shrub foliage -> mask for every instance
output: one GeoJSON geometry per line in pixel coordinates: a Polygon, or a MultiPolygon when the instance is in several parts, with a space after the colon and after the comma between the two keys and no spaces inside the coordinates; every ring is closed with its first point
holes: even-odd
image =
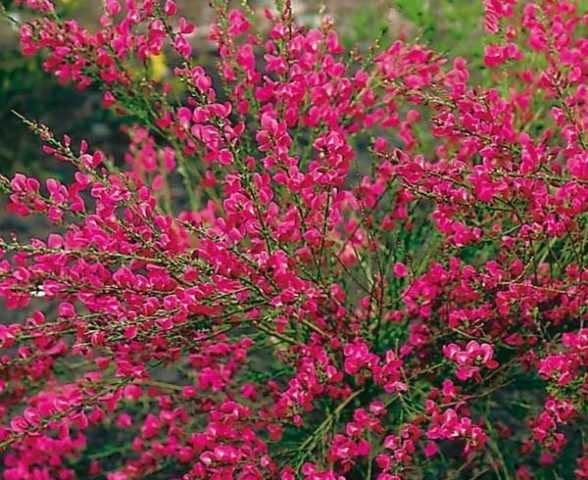
{"type": "Polygon", "coordinates": [[[588,185],[588,15],[568,0],[485,0],[485,85],[472,83],[465,58],[448,59],[426,46],[401,40],[374,45],[367,51],[345,51],[328,16],[315,29],[298,25],[287,0],[262,13],[212,0],[216,20],[207,35],[219,52],[214,73],[195,63],[190,38],[197,27],[185,19],[173,0],[106,0],[99,30],[89,31],[74,20],[61,18],[50,0],[25,0],[34,16],[19,27],[23,54],[42,55],[44,69],[62,82],[102,90],[104,107],[133,120],[124,166],[87,144],[54,134],[50,126],[22,118],[43,143],[43,154],[71,169],[70,181],[38,180],[21,173],[0,180],[12,214],[45,217],[54,225],[53,233],[29,240],[6,234],[0,244],[0,293],[7,308],[22,311],[22,321],[0,324],[0,443],[6,480],[97,478],[128,480],[141,478],[331,480],[588,478],[588,455],[585,451],[588,384],[588,185]],[[152,59],[166,51],[173,59],[166,79],[151,76],[152,59]]]}

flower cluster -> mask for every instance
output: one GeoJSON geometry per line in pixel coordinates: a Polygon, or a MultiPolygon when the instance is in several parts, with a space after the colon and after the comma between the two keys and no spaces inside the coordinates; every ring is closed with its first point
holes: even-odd
{"type": "Polygon", "coordinates": [[[463,351],[457,344],[448,344],[443,347],[443,352],[446,357],[456,363],[457,367],[456,372],[456,377],[460,380],[464,381],[474,377],[481,380],[480,369],[478,364],[490,369],[498,368],[498,364],[493,358],[493,350],[491,345],[487,344],[480,344],[473,340],[467,343],[463,351]]]}
{"type": "Polygon", "coordinates": [[[401,40],[376,42],[368,51],[346,51],[329,16],[312,29],[297,23],[289,0],[263,12],[233,8],[227,0],[212,0],[215,22],[208,29],[210,41],[219,49],[216,73],[195,62],[191,37],[196,30],[173,0],[106,0],[99,27],[94,32],[72,19],[63,19],[51,0],[20,1],[34,13],[19,29],[23,54],[41,57],[45,70],[60,81],[102,91],[104,108],[127,119],[130,144],[122,162],[33,120],[22,120],[41,141],[43,154],[60,163],[68,180],[36,179],[21,173],[0,180],[8,214],[48,218],[53,231],[37,239],[5,234],[0,242],[0,298],[16,316],[0,324],[0,451],[4,480],[98,478],[129,480],[143,478],[312,480],[446,478],[552,478],[588,478],[587,447],[581,442],[587,426],[588,294],[588,15],[572,0],[485,0],[483,5],[488,36],[483,72],[473,71],[463,57],[450,60],[426,46],[401,40]],[[173,59],[166,78],[150,76],[149,59],[164,54],[173,59]]]}

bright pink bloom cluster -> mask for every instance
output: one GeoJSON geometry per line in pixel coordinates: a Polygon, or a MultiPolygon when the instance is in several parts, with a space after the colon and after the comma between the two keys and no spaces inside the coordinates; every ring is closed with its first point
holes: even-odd
{"type": "Polygon", "coordinates": [[[456,377],[460,380],[464,381],[474,377],[481,381],[480,368],[478,364],[490,369],[498,368],[498,363],[493,358],[493,349],[491,345],[487,344],[480,344],[472,339],[462,350],[458,345],[452,343],[443,347],[443,352],[446,357],[456,363],[457,367],[456,372],[456,377]]]}
{"type": "Polygon", "coordinates": [[[54,230],[38,239],[6,235],[0,242],[0,296],[17,317],[0,325],[0,447],[4,480],[98,478],[129,480],[149,477],[216,480],[309,480],[453,478],[588,478],[588,446],[582,444],[587,425],[588,361],[588,17],[572,0],[485,0],[486,72],[471,72],[464,58],[449,60],[426,46],[398,40],[347,53],[329,17],[312,29],[296,24],[290,0],[263,12],[234,9],[225,0],[212,0],[216,20],[207,30],[219,53],[216,75],[194,61],[192,39],[195,29],[172,0],[107,0],[96,32],[63,18],[50,0],[20,2],[36,12],[20,29],[23,54],[41,56],[44,68],[60,81],[102,90],[104,107],[136,123],[126,129],[131,141],[123,163],[34,121],[23,120],[43,143],[43,153],[63,165],[67,180],[39,180],[20,173],[0,180],[10,214],[48,218],[54,230]],[[149,59],[163,52],[171,61],[167,79],[152,77],[149,59]]]}

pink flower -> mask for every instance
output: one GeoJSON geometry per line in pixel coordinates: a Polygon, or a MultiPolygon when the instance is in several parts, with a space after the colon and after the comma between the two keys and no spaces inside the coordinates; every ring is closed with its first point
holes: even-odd
{"type": "Polygon", "coordinates": [[[400,262],[398,262],[394,264],[393,268],[393,272],[395,276],[399,278],[403,278],[407,276],[408,275],[408,271],[407,266],[400,262]]]}

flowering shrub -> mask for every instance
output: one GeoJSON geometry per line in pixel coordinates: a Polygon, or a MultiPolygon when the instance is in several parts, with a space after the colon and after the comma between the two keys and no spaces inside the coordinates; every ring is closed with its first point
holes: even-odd
{"type": "Polygon", "coordinates": [[[23,119],[43,143],[43,153],[73,169],[70,182],[40,181],[22,174],[0,180],[11,213],[44,216],[56,227],[47,237],[26,239],[5,235],[1,242],[0,293],[7,308],[23,311],[23,321],[0,325],[0,440],[4,479],[142,478],[306,480],[460,478],[588,478],[587,410],[588,380],[588,92],[588,16],[569,0],[485,0],[485,27],[489,35],[484,61],[490,71],[487,86],[472,83],[465,58],[449,61],[427,47],[399,40],[363,53],[344,51],[329,17],[314,29],[299,27],[286,0],[254,22],[251,10],[232,9],[224,0],[212,0],[217,20],[208,34],[220,53],[215,77],[193,61],[190,36],[197,28],[182,16],[173,0],[106,0],[100,29],[94,33],[58,16],[50,0],[26,0],[36,16],[19,28],[23,53],[43,55],[44,68],[62,82],[104,90],[104,106],[135,120],[124,169],[87,144],[56,136],[47,125],[23,119]],[[165,50],[176,52],[172,83],[158,82],[148,76],[147,60],[165,50]]]}

